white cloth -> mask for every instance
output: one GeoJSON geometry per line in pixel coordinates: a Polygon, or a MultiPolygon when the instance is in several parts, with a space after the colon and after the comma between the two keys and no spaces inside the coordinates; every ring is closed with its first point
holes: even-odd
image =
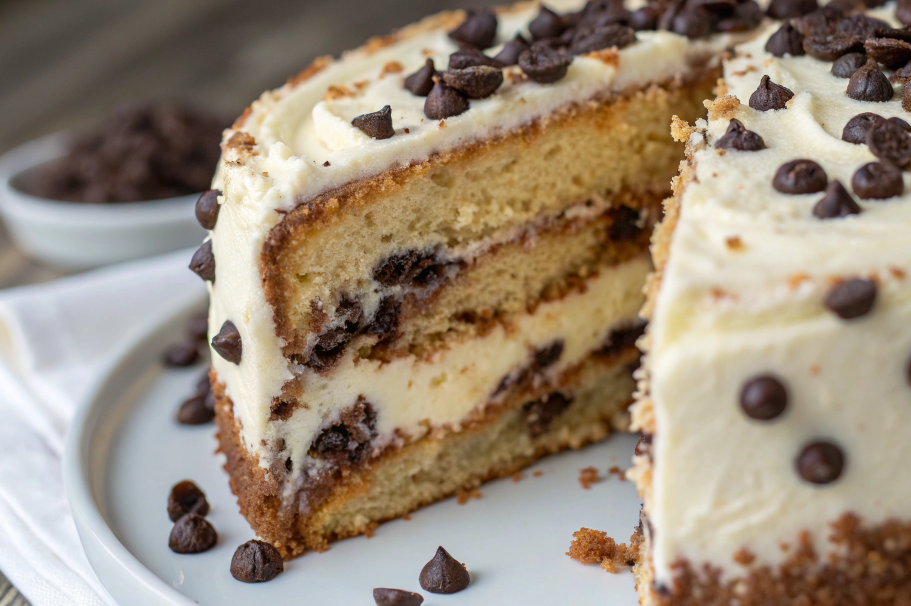
{"type": "Polygon", "coordinates": [[[0,511],[0,569],[34,606],[114,605],[90,567],[79,540],[64,489],[61,462],[68,427],[76,409],[119,347],[205,294],[204,283],[186,268],[192,251],[180,252],[100,270],[45,284],[0,291],[0,511]]]}

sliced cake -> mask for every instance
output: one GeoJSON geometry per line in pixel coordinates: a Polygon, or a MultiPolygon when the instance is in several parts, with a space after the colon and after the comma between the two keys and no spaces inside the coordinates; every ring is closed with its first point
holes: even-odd
{"type": "Polygon", "coordinates": [[[667,133],[672,115],[695,121],[720,74],[720,53],[763,18],[753,0],[712,5],[624,8],[620,3],[600,1],[521,5],[497,11],[443,13],[336,59],[322,58],[278,90],[266,93],[226,132],[216,189],[202,199],[197,213],[212,235],[194,257],[192,268],[210,282],[214,388],[220,440],[234,492],[255,532],[289,556],[326,547],[328,541],[369,531],[372,526],[495,477],[514,472],[543,454],[580,446],[627,425],[632,392],[643,283],[651,267],[646,245],[684,150],[667,133]]]}
{"type": "Polygon", "coordinates": [[[740,46],[724,65],[724,92],[709,108],[709,120],[675,126],[676,137],[687,142],[687,159],[654,240],[655,277],[650,282],[645,362],[633,421],[646,434],[638,447],[633,474],[644,499],[642,554],[636,572],[643,606],[800,605],[895,605],[908,603],[911,590],[911,444],[906,436],[911,423],[911,285],[909,169],[911,165],[910,105],[911,35],[907,6],[890,4],[865,14],[844,11],[844,4],[770,26],[756,39],[740,46]]]}

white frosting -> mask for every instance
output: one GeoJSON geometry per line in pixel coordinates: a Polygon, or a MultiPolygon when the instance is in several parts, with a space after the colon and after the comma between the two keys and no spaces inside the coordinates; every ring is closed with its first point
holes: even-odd
{"type": "MultiPolygon", "coordinates": [[[[419,69],[429,55],[442,70],[457,47],[447,36],[450,23],[443,27],[415,26],[388,47],[351,52],[297,85],[290,84],[260,97],[239,129],[255,138],[253,149],[226,148],[215,184],[223,190],[221,213],[211,238],[217,267],[215,285],[211,289],[210,333],[215,335],[226,319],[235,322],[243,341],[243,360],[236,366],[213,354],[213,365],[233,402],[247,448],[261,456],[261,464],[267,465],[268,450],[264,448],[271,401],[294,374],[282,352],[262,286],[259,261],[266,236],[288,210],[317,195],[350,182],[424,160],[435,154],[511,131],[570,104],[687,73],[690,65],[701,63],[734,41],[729,34],[694,43],[669,32],[638,32],[636,43],[619,51],[619,61],[606,61],[595,56],[574,58],[565,78],[553,84],[541,85],[522,78],[512,80],[519,68],[506,69],[506,82],[491,98],[472,101],[469,111],[440,123],[423,117],[424,100],[403,88],[403,77],[419,69]],[[388,104],[391,108],[396,135],[386,140],[372,140],[350,124],[353,116],[376,111],[388,104]],[[352,91],[353,95],[326,95],[331,86],[352,91]],[[400,74],[387,71],[394,61],[402,66],[400,74]]],[[[538,12],[538,4],[526,4],[500,15],[498,41],[503,43],[525,27],[538,12]]],[[[558,11],[578,10],[585,3],[581,0],[559,0],[547,3],[558,11]]],[[[423,415],[434,422],[437,413],[428,409],[423,415]]]]}
{"type": "MultiPolygon", "coordinates": [[[[905,368],[911,354],[911,289],[905,276],[911,271],[911,181],[905,172],[905,195],[886,201],[859,201],[863,214],[823,221],[812,216],[811,208],[824,194],[784,195],[771,188],[773,174],[780,165],[795,158],[812,158],[850,191],[851,176],[863,164],[877,160],[866,146],[841,141],[841,131],[849,119],[862,111],[904,117],[897,88],[894,101],[883,103],[856,102],[844,94],[848,81],[830,75],[831,64],[808,57],[773,58],[763,47],[776,25],[739,49],[738,56],[724,64],[728,90],[743,103],[732,115],[763,137],[768,149],[754,152],[719,151],[712,147],[728,126],[730,116],[700,123],[690,142],[696,164],[696,179],[687,185],[650,328],[651,347],[647,362],[657,430],[654,440],[653,497],[646,507],[655,532],[652,543],[657,583],[669,583],[673,561],[685,557],[698,570],[705,561],[734,577],[745,570],[731,559],[740,548],[750,549],[759,564],[777,564],[788,555],[779,545],[794,542],[801,531],[811,531],[819,554],[829,550],[830,523],[848,511],[872,525],[891,517],[907,518],[911,509],[911,445],[906,434],[911,424],[911,389],[905,368]],[[766,372],[783,378],[789,392],[789,407],[780,418],[767,422],[749,420],[739,406],[739,392],[747,379],[766,372]],[[836,318],[821,302],[835,278],[872,277],[879,281],[878,300],[870,315],[848,322],[836,318]],[[848,463],[838,482],[820,487],[803,481],[795,470],[795,459],[805,443],[823,438],[840,444],[848,463]],[[786,109],[759,113],[746,104],[764,74],[796,93],[786,109]]],[[[886,19],[895,9],[891,7],[871,14],[886,19]]]]}

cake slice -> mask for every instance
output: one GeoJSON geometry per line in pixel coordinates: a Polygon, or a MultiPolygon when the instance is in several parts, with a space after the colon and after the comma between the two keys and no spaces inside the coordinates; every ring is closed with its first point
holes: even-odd
{"type": "Polygon", "coordinates": [[[440,14],[336,59],[320,59],[280,89],[262,95],[226,133],[216,190],[201,201],[199,214],[212,235],[195,256],[192,267],[210,282],[213,386],[220,443],[242,512],[259,535],[289,556],[326,548],[328,541],[369,531],[375,524],[516,470],[544,454],[584,445],[627,425],[638,355],[634,343],[644,326],[637,316],[650,263],[647,243],[683,151],[667,132],[673,114],[695,121],[719,76],[719,53],[762,18],[752,0],[714,7],[672,7],[663,19],[675,31],[654,31],[663,11],[651,5],[632,12],[615,2],[555,2],[552,10],[529,3],[493,12],[459,12],[440,14]]]}
{"type": "Polygon", "coordinates": [[[642,605],[894,605],[907,603],[911,592],[911,449],[907,435],[911,422],[911,306],[909,229],[911,213],[907,170],[911,165],[908,86],[909,31],[901,28],[902,11],[892,3],[864,15],[827,7],[799,19],[770,25],[758,38],[742,45],[724,65],[725,94],[711,104],[708,121],[676,125],[675,136],[687,142],[687,159],[654,240],[655,276],[650,282],[646,315],[650,318],[635,423],[646,434],[637,449],[633,474],[644,499],[642,552],[636,571],[642,605]]]}

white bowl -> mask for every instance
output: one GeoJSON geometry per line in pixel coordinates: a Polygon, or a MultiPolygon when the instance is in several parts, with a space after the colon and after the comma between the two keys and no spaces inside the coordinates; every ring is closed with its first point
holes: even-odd
{"type": "Polygon", "coordinates": [[[17,147],[0,157],[0,213],[18,246],[33,258],[66,269],[85,269],[155,255],[196,245],[203,241],[205,233],[195,219],[194,206],[199,194],[168,199],[130,203],[90,204],[48,200],[29,195],[21,189],[22,183],[33,177],[38,166],[65,154],[67,137],[62,134],[54,134],[17,147]]]}

